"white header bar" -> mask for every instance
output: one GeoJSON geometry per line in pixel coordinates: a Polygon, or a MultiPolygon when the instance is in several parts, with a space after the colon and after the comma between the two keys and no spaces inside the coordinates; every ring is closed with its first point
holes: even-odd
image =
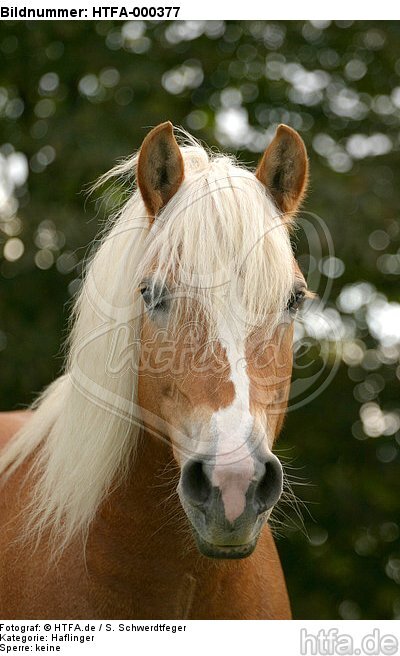
{"type": "Polygon", "coordinates": [[[157,0],[153,2],[135,0],[0,0],[0,17],[4,20],[167,20],[300,20],[311,19],[328,20],[333,18],[337,20],[397,20],[400,14],[399,5],[388,0],[383,0],[378,3],[362,3],[352,4],[344,0],[338,0],[332,5],[315,0],[305,0],[300,3],[292,0],[284,3],[259,1],[243,2],[232,2],[232,0],[202,0],[198,3],[191,0],[157,0]]]}

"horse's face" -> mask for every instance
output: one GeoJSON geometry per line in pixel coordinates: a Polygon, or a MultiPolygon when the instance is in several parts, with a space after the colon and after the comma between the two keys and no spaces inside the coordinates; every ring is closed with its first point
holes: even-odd
{"type": "MultiPolygon", "coordinates": [[[[204,555],[221,558],[239,558],[251,555],[263,524],[282,493],[282,466],[271,450],[281,427],[288,398],[292,364],[293,316],[306,292],[306,283],[293,259],[287,266],[293,269],[293,285],[271,333],[263,325],[250,330],[217,300],[212,328],[194,291],[189,299],[181,297],[183,292],[154,284],[150,270],[140,289],[144,302],[141,340],[142,350],[138,392],[140,405],[162,420],[180,470],[178,492],[181,503],[193,529],[198,547],[204,555]],[[185,311],[176,313],[176,308],[183,303],[185,311]],[[172,312],[179,319],[170,321],[172,312]]],[[[154,216],[177,189],[183,177],[182,161],[170,127],[166,125],[155,129],[145,140],[138,163],[138,181],[150,216],[154,216]]],[[[304,147],[297,134],[282,128],[262,159],[256,174],[268,187],[281,211],[292,214],[304,191],[307,167],[304,147]],[[289,160],[289,166],[281,161],[284,154],[289,160]]]]}

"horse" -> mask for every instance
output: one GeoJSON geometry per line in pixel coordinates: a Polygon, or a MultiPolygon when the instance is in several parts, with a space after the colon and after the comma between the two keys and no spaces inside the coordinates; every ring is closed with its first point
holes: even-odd
{"type": "Polygon", "coordinates": [[[231,156],[209,150],[184,131],[166,121],[149,131],[137,153],[117,164],[98,184],[129,183],[129,191],[96,242],[75,299],[64,371],[27,410],[0,415],[0,616],[5,619],[290,619],[291,611],[284,576],[270,526],[270,514],[283,492],[282,464],[273,451],[287,408],[292,368],[293,320],[308,291],[291,246],[291,230],[308,184],[308,159],[303,141],[294,129],[280,124],[253,173],[231,156]]]}

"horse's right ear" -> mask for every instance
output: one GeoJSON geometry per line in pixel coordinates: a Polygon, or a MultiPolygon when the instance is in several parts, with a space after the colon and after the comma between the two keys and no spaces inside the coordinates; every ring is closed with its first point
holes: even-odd
{"type": "Polygon", "coordinates": [[[150,131],[144,140],[140,150],[137,167],[137,181],[144,202],[152,222],[156,215],[167,203],[177,191],[184,177],[184,167],[182,155],[173,133],[173,126],[169,121],[159,125],[150,131]]]}

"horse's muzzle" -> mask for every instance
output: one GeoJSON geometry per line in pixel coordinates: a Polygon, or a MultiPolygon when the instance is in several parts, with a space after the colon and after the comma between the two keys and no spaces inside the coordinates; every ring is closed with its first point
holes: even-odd
{"type": "Polygon", "coordinates": [[[230,465],[213,465],[204,460],[189,460],[182,469],[178,491],[182,505],[191,523],[198,548],[206,556],[216,558],[243,558],[249,556],[254,550],[261,529],[281,495],[283,478],[282,467],[278,459],[271,453],[261,461],[254,458],[253,476],[248,481],[248,469],[243,462],[230,465]],[[218,476],[213,475],[219,466],[218,476]],[[217,479],[219,485],[214,484],[217,479]]]}

